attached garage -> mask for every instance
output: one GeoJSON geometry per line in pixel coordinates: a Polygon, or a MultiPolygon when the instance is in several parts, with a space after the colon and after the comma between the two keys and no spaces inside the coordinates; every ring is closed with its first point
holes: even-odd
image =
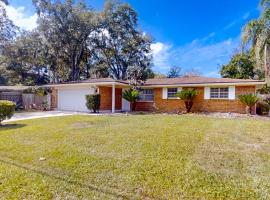
{"type": "Polygon", "coordinates": [[[51,96],[52,108],[63,111],[72,111],[89,112],[86,106],[86,95],[98,93],[100,94],[100,112],[106,112],[110,111],[114,113],[116,110],[118,111],[122,110],[122,88],[126,88],[129,86],[125,83],[119,82],[113,79],[109,78],[104,78],[102,79],[91,79],[83,81],[49,85],[48,86],[52,87],[52,94],[51,96]]]}
{"type": "Polygon", "coordinates": [[[78,111],[87,112],[88,110],[86,106],[86,100],[85,96],[89,94],[94,94],[95,90],[96,89],[89,87],[91,86],[78,86],[72,85],[74,86],[64,87],[59,87],[58,90],[58,110],[69,111],[78,111]]]}

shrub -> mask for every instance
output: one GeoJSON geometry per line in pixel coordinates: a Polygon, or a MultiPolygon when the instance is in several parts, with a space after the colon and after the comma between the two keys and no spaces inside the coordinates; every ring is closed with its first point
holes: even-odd
{"type": "Polygon", "coordinates": [[[136,90],[131,88],[129,89],[124,91],[122,95],[123,98],[131,103],[131,111],[134,111],[136,107],[136,101],[138,100],[139,96],[139,92],[136,90]]]}
{"type": "Polygon", "coordinates": [[[183,90],[179,92],[178,92],[176,96],[183,100],[184,100],[187,113],[189,113],[190,112],[193,105],[193,101],[195,97],[199,94],[197,90],[195,89],[185,89],[183,90]]]}
{"type": "Polygon", "coordinates": [[[242,94],[244,95],[239,95],[238,97],[241,102],[247,106],[247,111],[246,109],[247,114],[251,114],[251,110],[252,106],[253,106],[259,101],[259,97],[258,99],[257,95],[253,94],[242,94]]]}
{"type": "Polygon", "coordinates": [[[51,93],[52,93],[52,92],[51,88],[47,87],[39,87],[35,89],[35,94],[39,95],[40,96],[45,96],[51,93]]]}
{"type": "Polygon", "coordinates": [[[270,107],[270,106],[267,102],[263,101],[261,101],[257,103],[256,108],[256,113],[260,115],[264,115],[268,114],[270,107]]]}
{"type": "Polygon", "coordinates": [[[14,114],[16,108],[16,104],[13,102],[12,101],[0,100],[0,125],[3,120],[10,119],[14,114]]]}
{"type": "Polygon", "coordinates": [[[95,112],[93,113],[99,112],[100,106],[100,94],[92,94],[90,95],[86,95],[86,105],[89,110],[95,112]]]}
{"type": "Polygon", "coordinates": [[[267,97],[264,101],[270,106],[270,97],[267,97]]]}

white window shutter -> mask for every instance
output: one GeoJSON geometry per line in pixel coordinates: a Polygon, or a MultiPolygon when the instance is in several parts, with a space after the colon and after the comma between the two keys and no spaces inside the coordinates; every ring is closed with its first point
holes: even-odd
{"type": "Polygon", "coordinates": [[[210,87],[204,87],[204,99],[210,99],[210,87]]]}
{"type": "Polygon", "coordinates": [[[182,91],[182,87],[178,87],[177,90],[178,92],[182,91]]]}
{"type": "Polygon", "coordinates": [[[235,86],[229,86],[229,99],[235,99],[235,86]]]}
{"type": "Polygon", "coordinates": [[[167,88],[162,88],[162,99],[167,99],[167,88]]]}

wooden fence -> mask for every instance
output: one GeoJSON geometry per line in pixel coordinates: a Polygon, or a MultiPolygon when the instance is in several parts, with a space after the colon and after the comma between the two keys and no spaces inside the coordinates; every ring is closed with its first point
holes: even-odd
{"type": "Polygon", "coordinates": [[[15,102],[17,106],[15,107],[22,109],[28,110],[31,109],[35,109],[42,110],[46,108],[48,110],[50,110],[51,106],[51,95],[49,94],[45,96],[41,96],[34,94],[24,94],[21,92],[14,91],[10,92],[1,92],[0,95],[0,100],[7,100],[15,102]]]}
{"type": "Polygon", "coordinates": [[[37,109],[41,110],[45,108],[49,110],[51,106],[51,95],[49,94],[45,96],[41,96],[34,94],[22,94],[22,99],[23,105],[26,110],[31,109],[37,109]]]}
{"type": "Polygon", "coordinates": [[[18,108],[23,107],[22,98],[22,93],[20,92],[14,91],[12,92],[1,92],[0,95],[0,100],[5,100],[12,101],[16,103],[16,107],[18,108]]]}

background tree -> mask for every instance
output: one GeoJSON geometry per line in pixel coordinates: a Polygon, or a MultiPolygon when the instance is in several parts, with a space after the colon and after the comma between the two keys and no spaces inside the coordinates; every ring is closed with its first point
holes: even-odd
{"type": "Polygon", "coordinates": [[[9,4],[8,0],[0,0],[0,2],[2,2],[7,5],[9,4]]]}
{"type": "Polygon", "coordinates": [[[3,65],[9,74],[10,83],[13,84],[34,85],[45,84],[49,82],[48,70],[47,69],[44,45],[42,44],[42,40],[39,34],[35,32],[25,32],[20,34],[20,36],[16,38],[16,40],[7,44],[6,45],[3,51],[3,65]]]}
{"type": "Polygon", "coordinates": [[[254,73],[255,67],[255,62],[250,55],[251,54],[245,53],[238,53],[234,55],[233,55],[229,63],[225,65],[222,66],[220,73],[222,77],[227,78],[246,79],[253,79],[255,75],[255,71],[254,73]]]}
{"type": "Polygon", "coordinates": [[[199,76],[201,75],[201,72],[197,69],[193,68],[191,69],[186,71],[186,72],[182,75],[186,77],[199,76]]]}
{"type": "Polygon", "coordinates": [[[152,78],[158,79],[162,78],[166,78],[167,76],[165,74],[158,72],[153,72],[153,77],[152,78]]]}
{"type": "Polygon", "coordinates": [[[100,21],[99,28],[89,38],[88,43],[88,47],[91,51],[90,53],[91,57],[89,61],[92,68],[95,67],[98,73],[100,68],[103,72],[106,66],[108,71],[108,75],[116,79],[130,80],[135,83],[139,80],[145,80],[151,73],[151,68],[152,58],[150,54],[150,45],[152,41],[151,38],[139,31],[137,24],[137,13],[127,4],[117,4],[107,1],[104,9],[100,14],[100,21]]]}
{"type": "Polygon", "coordinates": [[[0,20],[0,72],[1,70],[0,78],[1,84],[23,84],[30,85],[47,83],[49,81],[55,83],[67,81],[82,80],[90,78],[112,77],[116,79],[120,79],[129,80],[131,84],[138,85],[147,78],[154,76],[151,69],[152,61],[150,50],[151,38],[140,31],[137,25],[137,14],[128,4],[118,4],[107,1],[103,10],[98,13],[89,8],[83,3],[70,0],[61,1],[39,0],[32,0],[35,6],[38,14],[38,25],[35,30],[28,32],[21,32],[16,36],[17,29],[7,17],[3,9],[0,20]]]}
{"type": "Polygon", "coordinates": [[[9,75],[6,71],[5,67],[3,65],[4,60],[2,55],[6,45],[15,39],[16,33],[19,30],[7,16],[5,8],[6,4],[8,4],[8,1],[3,0],[1,1],[0,2],[0,84],[6,84],[9,82],[8,75],[9,75]]]}
{"type": "Polygon", "coordinates": [[[95,13],[91,10],[83,3],[74,4],[74,2],[70,0],[52,2],[48,0],[35,0],[33,1],[39,16],[38,21],[38,29],[44,38],[50,50],[50,53],[55,55],[55,65],[51,69],[59,78],[62,81],[78,80],[84,78],[84,68],[86,60],[84,56],[86,52],[86,41],[91,33],[94,29],[95,21],[96,20],[95,13]]]}
{"type": "Polygon", "coordinates": [[[270,40],[270,25],[269,27],[270,19],[270,1],[268,0],[261,0],[261,7],[262,9],[261,14],[259,18],[255,20],[251,20],[243,29],[242,34],[243,48],[248,46],[251,45],[251,50],[255,52],[255,56],[258,67],[259,66],[264,69],[265,73],[265,77],[268,83],[270,82],[270,76],[269,55],[269,48],[268,48],[270,40]]]}
{"type": "Polygon", "coordinates": [[[182,71],[181,67],[177,66],[173,66],[173,68],[172,66],[167,74],[167,78],[176,78],[182,76],[181,73],[181,69],[182,71]]]}

